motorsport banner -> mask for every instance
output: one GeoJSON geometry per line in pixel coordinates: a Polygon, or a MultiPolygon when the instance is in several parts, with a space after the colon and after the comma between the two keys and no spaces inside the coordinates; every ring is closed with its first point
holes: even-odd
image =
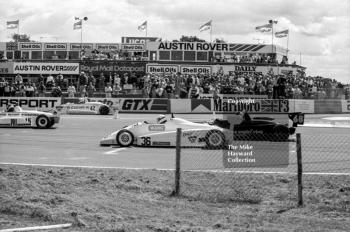
{"type": "Polygon", "coordinates": [[[220,113],[235,113],[240,112],[244,110],[248,112],[261,113],[289,113],[290,111],[289,101],[286,99],[281,100],[267,99],[222,99],[221,98],[214,100],[213,98],[211,108],[213,112],[220,113]]]}
{"type": "Polygon", "coordinates": [[[60,73],[64,75],[70,75],[79,74],[79,63],[26,63],[22,63],[14,62],[13,69],[13,73],[26,74],[42,74],[46,75],[51,74],[58,74],[60,73]]]}
{"type": "Polygon", "coordinates": [[[297,67],[287,66],[281,66],[259,65],[259,66],[251,64],[243,65],[244,64],[241,64],[237,65],[213,65],[212,68],[213,68],[212,72],[214,73],[218,73],[228,75],[230,75],[237,74],[235,75],[250,74],[265,75],[270,74],[274,75],[278,74],[282,74],[286,75],[290,74],[295,75],[297,74],[298,68],[297,67]]]}
{"type": "Polygon", "coordinates": [[[12,104],[17,105],[24,109],[29,110],[49,111],[55,108],[56,106],[61,105],[61,98],[47,97],[29,97],[31,98],[23,97],[0,97],[0,111],[5,110],[8,104],[12,104]]]}
{"type": "MultiPolygon", "coordinates": [[[[241,94],[217,94],[217,97],[223,99],[266,99],[269,97],[266,95],[259,95],[241,94]]],[[[199,98],[202,99],[211,99],[213,98],[213,94],[199,94],[199,98]]]]}

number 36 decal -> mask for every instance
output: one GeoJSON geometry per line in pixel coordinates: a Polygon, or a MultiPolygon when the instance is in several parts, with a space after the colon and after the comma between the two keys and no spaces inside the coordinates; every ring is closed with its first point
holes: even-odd
{"type": "Polygon", "coordinates": [[[150,146],[151,144],[151,137],[141,137],[142,141],[141,146],[150,146]]]}

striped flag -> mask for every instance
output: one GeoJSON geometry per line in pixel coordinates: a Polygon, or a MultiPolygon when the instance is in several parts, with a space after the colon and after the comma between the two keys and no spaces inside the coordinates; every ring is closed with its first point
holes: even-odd
{"type": "Polygon", "coordinates": [[[17,29],[19,25],[19,20],[14,20],[16,21],[7,21],[7,29],[17,29]]]}
{"type": "Polygon", "coordinates": [[[77,21],[79,22],[74,23],[73,28],[73,30],[78,30],[82,28],[82,20],[77,21]]]}
{"type": "Polygon", "coordinates": [[[143,23],[139,26],[138,25],[138,30],[142,31],[146,29],[147,27],[147,21],[146,21],[143,23]]]}
{"type": "Polygon", "coordinates": [[[281,112],[280,109],[280,100],[272,100],[270,99],[264,100],[262,98],[261,103],[261,112],[281,112]]]}
{"type": "Polygon", "coordinates": [[[271,32],[272,28],[272,23],[268,23],[270,24],[266,24],[261,26],[257,26],[255,29],[260,32],[271,32]]]}
{"type": "Polygon", "coordinates": [[[278,32],[275,33],[275,37],[280,38],[287,37],[289,33],[289,30],[286,30],[278,32]]]}
{"type": "Polygon", "coordinates": [[[212,20],[210,20],[210,21],[202,25],[199,29],[200,32],[211,29],[212,25],[212,20]]]}

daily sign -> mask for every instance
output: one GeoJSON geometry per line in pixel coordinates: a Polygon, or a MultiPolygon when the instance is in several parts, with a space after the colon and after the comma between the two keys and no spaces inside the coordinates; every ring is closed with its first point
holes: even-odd
{"type": "Polygon", "coordinates": [[[60,73],[64,75],[65,74],[73,75],[75,74],[79,74],[79,64],[77,63],[19,63],[15,62],[13,67],[14,73],[27,74],[58,74],[60,73]]]}

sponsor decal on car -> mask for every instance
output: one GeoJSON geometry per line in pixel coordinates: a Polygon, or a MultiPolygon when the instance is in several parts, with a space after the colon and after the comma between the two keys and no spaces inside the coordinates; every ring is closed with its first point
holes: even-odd
{"type": "Polygon", "coordinates": [[[188,139],[190,142],[191,143],[195,143],[195,142],[197,138],[197,136],[189,136],[188,139]]]}
{"type": "Polygon", "coordinates": [[[165,131],[165,125],[149,125],[148,128],[149,131],[165,131]]]}
{"type": "Polygon", "coordinates": [[[195,132],[191,131],[187,131],[182,133],[183,137],[194,135],[192,134],[195,132]]]}
{"type": "Polygon", "coordinates": [[[156,141],[152,142],[152,145],[155,146],[169,146],[172,144],[169,142],[159,141],[156,141]]]}

